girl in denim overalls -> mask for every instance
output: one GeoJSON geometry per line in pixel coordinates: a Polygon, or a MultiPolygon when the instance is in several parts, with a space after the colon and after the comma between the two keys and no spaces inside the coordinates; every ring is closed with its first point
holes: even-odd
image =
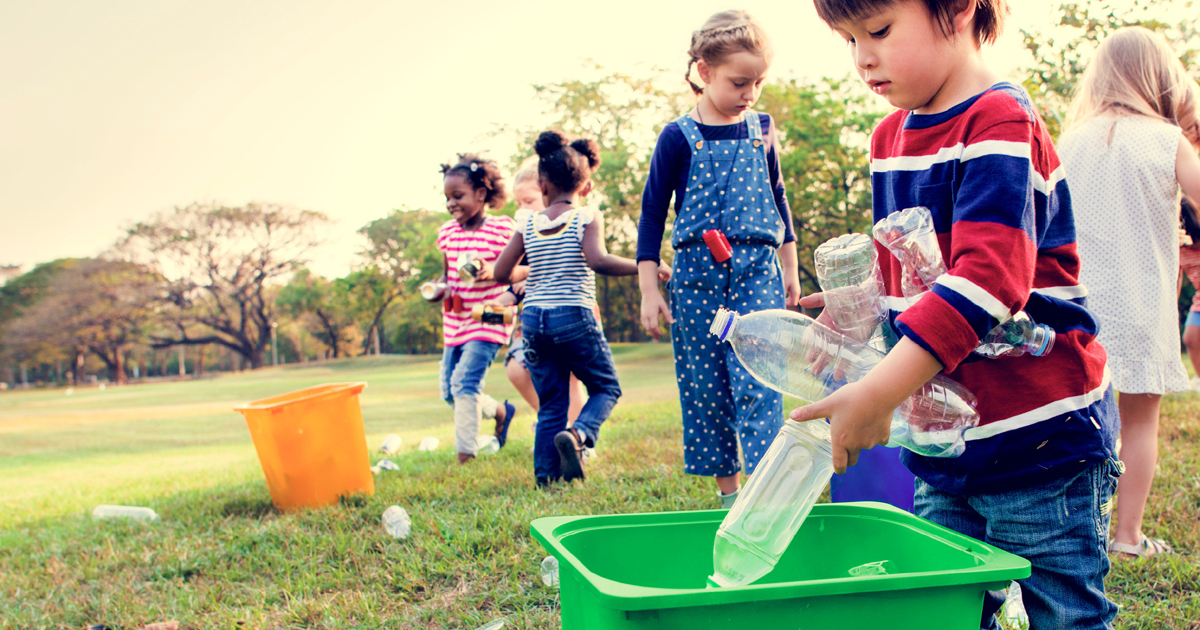
{"type": "Polygon", "coordinates": [[[715,311],[722,306],[743,313],[797,305],[800,293],[796,252],[788,207],[779,175],[778,150],[770,117],[749,109],[758,96],[773,54],[762,27],[745,12],[729,11],[714,15],[693,35],[688,76],[693,62],[706,88],[688,82],[700,97],[695,109],[664,128],[655,150],[643,198],[637,256],[642,297],[642,322],[650,336],[660,338],[659,315],[671,324],[683,418],[685,472],[716,478],[723,505],[731,506],[739,486],[739,441],[747,475],[753,470],[782,425],[782,396],[762,385],[746,372],[728,346],[722,346],[708,332],[715,311]],[[665,221],[673,194],[676,214],[671,240],[675,252],[670,309],[658,289],[657,268],[665,221]]]}

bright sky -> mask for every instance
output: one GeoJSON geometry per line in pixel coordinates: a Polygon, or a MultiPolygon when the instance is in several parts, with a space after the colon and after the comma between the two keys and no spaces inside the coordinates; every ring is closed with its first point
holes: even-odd
{"type": "MultiPolygon", "coordinates": [[[[691,32],[728,2],[648,2],[644,0],[608,0],[602,4],[545,0],[426,2],[207,0],[203,2],[120,0],[7,2],[0,6],[0,264],[33,264],[61,257],[96,255],[113,243],[127,226],[158,211],[201,199],[236,205],[250,201],[277,202],[328,213],[336,222],[314,268],[325,276],[346,274],[361,243],[355,230],[401,206],[442,208],[439,163],[462,151],[487,149],[504,162],[514,147],[485,136],[502,123],[526,129],[548,122],[530,84],[566,80],[579,73],[584,59],[591,58],[610,70],[637,74],[657,65],[682,74],[691,32]]],[[[851,70],[846,48],[815,15],[810,1],[742,1],[741,5],[764,23],[777,48],[772,74],[777,77],[843,76],[851,70]]],[[[1048,24],[1050,4],[1041,0],[1012,0],[1013,15],[1005,36],[990,54],[995,68],[1008,75],[1029,60],[1020,45],[1019,27],[1048,24]]]]}

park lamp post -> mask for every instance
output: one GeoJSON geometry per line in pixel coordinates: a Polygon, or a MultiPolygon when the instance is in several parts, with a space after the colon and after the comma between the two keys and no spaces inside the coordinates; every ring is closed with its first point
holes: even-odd
{"type": "Polygon", "coordinates": [[[271,322],[272,336],[272,350],[273,366],[278,366],[277,337],[277,322],[273,321],[271,322]]]}

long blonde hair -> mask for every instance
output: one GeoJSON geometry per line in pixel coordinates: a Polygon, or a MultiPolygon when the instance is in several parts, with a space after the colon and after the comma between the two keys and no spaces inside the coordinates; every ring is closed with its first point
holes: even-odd
{"type": "Polygon", "coordinates": [[[688,52],[690,60],[684,77],[695,94],[700,95],[704,90],[691,80],[692,65],[701,60],[710,66],[721,65],[730,54],[744,51],[760,55],[769,61],[774,53],[769,38],[760,23],[747,12],[738,10],[730,10],[714,14],[693,34],[688,52]]]}
{"type": "Polygon", "coordinates": [[[1185,137],[1194,145],[1200,144],[1200,129],[1197,117],[1198,87],[1195,80],[1188,76],[1181,62],[1162,35],[1140,26],[1128,26],[1117,30],[1102,42],[1078,85],[1067,116],[1067,129],[1074,128],[1097,116],[1108,113],[1127,114],[1132,113],[1160,119],[1180,127],[1185,137]]]}

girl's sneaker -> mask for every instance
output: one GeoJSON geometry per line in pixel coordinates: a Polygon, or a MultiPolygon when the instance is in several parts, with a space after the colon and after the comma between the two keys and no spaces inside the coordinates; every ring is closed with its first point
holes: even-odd
{"type": "Polygon", "coordinates": [[[555,435],[554,444],[560,455],[560,469],[563,482],[569,482],[575,479],[585,479],[585,474],[583,461],[586,441],[573,426],[555,435]]]}
{"type": "Polygon", "coordinates": [[[506,400],[503,404],[505,411],[505,416],[503,420],[497,419],[494,434],[498,441],[501,449],[506,443],[507,437],[512,421],[517,413],[515,407],[506,400]]]}

